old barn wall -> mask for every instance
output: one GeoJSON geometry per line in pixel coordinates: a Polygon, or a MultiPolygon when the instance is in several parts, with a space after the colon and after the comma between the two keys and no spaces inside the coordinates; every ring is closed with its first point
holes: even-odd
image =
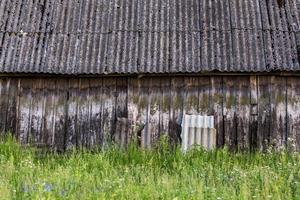
{"type": "Polygon", "coordinates": [[[218,146],[228,145],[232,149],[248,149],[252,148],[265,149],[271,146],[278,148],[285,147],[295,150],[300,150],[300,77],[266,76],[205,76],[179,77],[156,77],[134,78],[128,77],[94,78],[27,78],[5,77],[0,78],[0,131],[3,135],[10,130],[23,144],[31,143],[48,146],[58,150],[63,150],[81,146],[91,147],[108,144],[112,140],[124,146],[131,139],[135,139],[144,147],[150,147],[162,134],[168,134],[174,143],[179,141],[181,117],[183,113],[210,115],[214,115],[218,146]]]}

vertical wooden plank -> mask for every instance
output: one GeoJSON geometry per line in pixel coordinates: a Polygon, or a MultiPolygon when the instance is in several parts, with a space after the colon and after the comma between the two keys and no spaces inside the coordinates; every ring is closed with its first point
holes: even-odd
{"type": "Polygon", "coordinates": [[[29,135],[30,131],[30,127],[31,121],[30,122],[31,109],[32,99],[31,95],[32,89],[31,91],[32,85],[32,79],[23,78],[21,80],[20,78],[19,95],[18,116],[18,122],[17,126],[19,138],[21,143],[23,144],[27,144],[28,142],[29,135]]]}
{"type": "Polygon", "coordinates": [[[55,131],[54,144],[54,149],[57,151],[64,151],[66,148],[66,128],[67,123],[66,122],[67,117],[67,113],[68,83],[68,79],[63,78],[61,79],[57,79],[56,82],[55,106],[55,115],[54,120],[55,124],[55,128],[54,133],[55,131]]]}
{"type": "Polygon", "coordinates": [[[147,129],[148,127],[147,141],[146,146],[149,147],[153,144],[157,142],[159,137],[160,132],[159,127],[160,129],[159,122],[160,110],[160,106],[162,101],[162,97],[160,92],[160,83],[161,77],[152,77],[150,78],[149,87],[149,103],[148,108],[149,106],[148,113],[148,124],[147,129]]]}
{"type": "Polygon", "coordinates": [[[210,115],[214,112],[212,112],[211,101],[211,84],[210,79],[211,78],[203,76],[205,77],[199,77],[199,102],[198,113],[202,115],[210,115]]]}
{"type": "Polygon", "coordinates": [[[164,135],[169,136],[169,127],[170,115],[171,97],[171,84],[170,86],[171,81],[170,77],[163,77],[165,78],[161,78],[160,83],[161,81],[160,89],[161,87],[160,92],[162,96],[161,99],[160,104],[161,102],[160,109],[160,114],[159,118],[160,128],[160,135],[164,135]]]}
{"type": "Polygon", "coordinates": [[[0,136],[4,136],[5,135],[6,123],[7,110],[8,102],[9,84],[9,82],[8,78],[1,77],[0,80],[0,136]]]}
{"type": "Polygon", "coordinates": [[[267,76],[258,76],[258,131],[258,148],[261,150],[265,150],[270,141],[270,127],[271,107],[271,102],[270,100],[271,96],[270,89],[270,78],[267,76]]]}
{"type": "Polygon", "coordinates": [[[250,82],[251,98],[251,106],[250,110],[251,114],[250,121],[250,148],[252,151],[257,149],[258,147],[258,139],[259,141],[258,134],[258,89],[257,76],[250,76],[250,82]]]}
{"type": "Polygon", "coordinates": [[[32,103],[31,110],[30,133],[29,141],[30,143],[38,145],[38,146],[43,145],[42,142],[42,132],[43,124],[44,104],[44,80],[43,78],[39,78],[37,79],[33,79],[32,81],[32,85],[33,87],[31,88],[32,92],[32,103]]]}
{"type": "Polygon", "coordinates": [[[6,132],[9,132],[13,134],[14,135],[16,134],[16,130],[17,114],[17,108],[18,92],[18,84],[19,80],[16,78],[10,78],[9,81],[9,86],[8,103],[6,119],[6,132]]]}
{"type": "Polygon", "coordinates": [[[171,88],[170,86],[171,94],[171,100],[170,113],[169,132],[169,136],[171,140],[172,143],[181,143],[181,129],[182,131],[181,124],[183,115],[184,97],[184,89],[185,87],[184,82],[184,78],[182,77],[172,77],[171,80],[171,88]]]}
{"type": "Polygon", "coordinates": [[[248,76],[241,76],[239,77],[238,78],[238,84],[236,84],[236,98],[237,96],[236,105],[236,120],[237,126],[236,124],[237,130],[237,146],[239,150],[249,150],[250,144],[249,146],[249,141],[250,137],[249,134],[250,114],[250,106],[251,102],[250,97],[251,93],[250,86],[250,77],[248,76]]]}
{"type": "Polygon", "coordinates": [[[89,100],[89,79],[84,78],[80,78],[79,81],[79,92],[77,104],[78,104],[77,118],[78,130],[77,138],[78,146],[81,147],[85,147],[85,148],[89,147],[90,129],[89,100]]]}
{"type": "Polygon", "coordinates": [[[185,86],[185,93],[184,110],[184,114],[198,114],[199,98],[199,78],[197,77],[186,77],[184,78],[185,86]]]}
{"type": "Polygon", "coordinates": [[[139,146],[141,144],[140,141],[141,138],[138,138],[138,134],[141,130],[143,126],[138,122],[139,110],[139,97],[140,99],[139,90],[139,82],[137,78],[128,78],[128,119],[129,123],[128,136],[128,140],[131,142],[139,142],[139,146]]]}
{"type": "Polygon", "coordinates": [[[286,129],[287,131],[286,122],[286,116],[287,118],[286,109],[287,111],[286,104],[286,77],[276,76],[272,76],[271,79],[271,115],[270,136],[270,140],[271,144],[270,145],[276,149],[285,149],[286,145],[286,129]]]}
{"type": "Polygon", "coordinates": [[[15,133],[17,140],[21,142],[20,129],[20,124],[21,124],[20,122],[21,118],[20,113],[21,115],[20,109],[20,105],[21,83],[21,78],[19,78],[17,82],[17,94],[18,94],[16,102],[16,126],[15,130],[16,129],[15,133]]]}
{"type": "Polygon", "coordinates": [[[150,104],[149,91],[150,79],[148,78],[142,78],[138,79],[138,91],[139,95],[138,102],[138,112],[137,123],[138,121],[140,131],[138,133],[138,139],[140,142],[141,147],[145,148],[149,146],[151,141],[149,140],[148,135],[148,133],[150,137],[149,128],[149,118],[148,120],[150,113],[150,104]]]}
{"type": "Polygon", "coordinates": [[[91,146],[94,147],[100,147],[103,141],[101,127],[102,112],[101,114],[102,107],[102,85],[103,79],[101,78],[92,78],[94,79],[90,79],[90,89],[89,93],[90,97],[90,119],[91,139],[91,146]]]}
{"type": "Polygon", "coordinates": [[[287,80],[287,111],[288,117],[287,138],[287,146],[288,150],[293,151],[300,151],[300,77],[288,77],[287,80]]]}
{"type": "Polygon", "coordinates": [[[44,83],[44,104],[43,129],[42,142],[48,146],[53,147],[54,143],[55,129],[54,117],[55,113],[55,105],[56,85],[56,80],[54,79],[46,79],[44,83]]]}
{"type": "Polygon", "coordinates": [[[214,76],[210,78],[211,84],[211,98],[212,112],[214,116],[214,126],[217,132],[217,147],[221,147],[224,146],[225,142],[223,115],[223,77],[219,76],[214,76]]]}
{"type": "Polygon", "coordinates": [[[105,78],[103,81],[103,98],[102,112],[103,116],[102,119],[102,125],[103,139],[104,145],[109,145],[112,141],[112,135],[114,131],[115,127],[115,113],[116,85],[116,79],[114,78],[105,78]]]}
{"type": "Polygon", "coordinates": [[[224,116],[224,121],[225,145],[227,145],[228,146],[230,150],[235,150],[237,147],[237,137],[236,108],[236,102],[237,98],[236,97],[236,90],[235,86],[239,84],[240,84],[238,78],[234,76],[227,76],[223,78],[224,82],[223,81],[224,99],[224,108],[223,106],[224,112],[223,110],[224,116]]]}
{"type": "Polygon", "coordinates": [[[77,78],[70,78],[72,79],[68,79],[68,91],[67,108],[67,112],[66,131],[66,150],[68,150],[79,146],[77,139],[78,130],[77,117],[78,108],[79,88],[79,79],[77,78]]]}
{"type": "Polygon", "coordinates": [[[123,147],[127,144],[128,136],[128,106],[127,108],[128,102],[127,90],[128,84],[128,79],[124,77],[119,77],[121,78],[117,78],[116,85],[116,91],[117,95],[116,102],[116,114],[117,124],[116,129],[114,134],[114,138],[117,144],[121,145],[123,147]]]}

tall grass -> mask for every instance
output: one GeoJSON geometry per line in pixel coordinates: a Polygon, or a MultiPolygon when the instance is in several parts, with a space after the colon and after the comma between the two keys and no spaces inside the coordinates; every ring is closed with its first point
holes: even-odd
{"type": "Polygon", "coordinates": [[[300,199],[300,155],[281,152],[244,154],[240,153],[230,153],[226,149],[207,152],[203,149],[197,148],[183,154],[179,148],[170,148],[164,143],[151,150],[138,149],[132,145],[125,151],[114,146],[107,150],[94,153],[83,150],[69,152],[65,154],[45,153],[33,148],[23,148],[10,138],[0,143],[0,199],[218,199],[300,199]]]}

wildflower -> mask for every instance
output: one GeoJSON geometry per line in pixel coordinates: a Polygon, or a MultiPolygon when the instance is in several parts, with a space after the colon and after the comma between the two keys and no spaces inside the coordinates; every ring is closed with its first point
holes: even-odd
{"type": "Polygon", "coordinates": [[[44,189],[46,192],[50,192],[52,189],[53,188],[51,184],[47,183],[44,183],[44,189]]]}

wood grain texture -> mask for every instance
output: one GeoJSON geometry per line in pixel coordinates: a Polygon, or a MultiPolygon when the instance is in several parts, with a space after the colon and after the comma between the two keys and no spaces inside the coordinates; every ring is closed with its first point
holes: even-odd
{"type": "Polygon", "coordinates": [[[32,89],[31,87],[32,95],[32,100],[30,122],[30,130],[29,141],[31,144],[42,145],[42,138],[44,122],[43,118],[44,114],[44,100],[45,96],[44,91],[44,79],[33,79],[32,82],[32,89]]]}
{"type": "Polygon", "coordinates": [[[90,79],[90,86],[89,90],[90,100],[90,108],[89,114],[90,112],[90,124],[91,140],[93,141],[90,141],[91,148],[96,148],[102,145],[103,143],[103,134],[101,125],[102,117],[102,101],[103,103],[102,97],[102,93],[103,79],[101,78],[92,78],[94,79],[90,79]]]}
{"type": "Polygon", "coordinates": [[[236,118],[237,136],[236,134],[238,149],[241,150],[246,150],[250,148],[249,139],[250,139],[249,132],[250,117],[251,101],[250,79],[250,77],[248,76],[242,76],[244,77],[239,77],[236,82],[236,99],[237,97],[236,104],[236,118]]]}
{"type": "Polygon", "coordinates": [[[273,147],[278,150],[280,149],[284,149],[286,147],[286,143],[287,139],[286,136],[287,126],[286,122],[287,117],[286,96],[287,98],[286,89],[286,77],[280,77],[272,76],[271,79],[271,94],[270,101],[271,106],[270,133],[270,143],[271,147],[273,147]]]}
{"type": "Polygon", "coordinates": [[[138,144],[136,145],[141,145],[140,134],[138,134],[140,130],[141,125],[140,125],[138,120],[139,116],[139,97],[140,99],[139,90],[139,83],[138,79],[134,78],[128,78],[128,105],[127,103],[128,111],[128,121],[129,125],[128,130],[128,138],[133,142],[138,144]]]}
{"type": "Polygon", "coordinates": [[[224,146],[225,142],[224,126],[223,115],[223,102],[224,98],[223,89],[223,77],[218,76],[214,76],[210,78],[211,84],[211,99],[212,115],[214,115],[214,119],[215,123],[214,125],[217,133],[217,146],[220,147],[224,146]]]}
{"type": "Polygon", "coordinates": [[[212,115],[213,113],[213,105],[211,102],[212,98],[211,93],[211,82],[210,77],[199,77],[198,80],[198,84],[199,84],[198,88],[199,98],[198,109],[198,113],[202,115],[212,115]]]}
{"type": "Polygon", "coordinates": [[[58,151],[62,151],[66,150],[66,144],[67,116],[68,106],[67,108],[68,92],[68,80],[66,79],[57,79],[56,81],[56,85],[55,104],[55,120],[54,118],[55,127],[54,134],[55,132],[54,140],[54,144],[53,148],[58,151]]]}
{"type": "Polygon", "coordinates": [[[89,91],[89,79],[79,79],[79,87],[77,101],[77,109],[78,107],[77,114],[77,126],[78,130],[77,138],[78,146],[88,148],[90,145],[90,139],[91,141],[90,134],[91,136],[90,129],[90,121],[89,108],[90,104],[89,91]]]}
{"type": "Polygon", "coordinates": [[[181,132],[182,128],[181,126],[183,114],[184,100],[185,91],[184,78],[182,77],[175,77],[177,78],[172,77],[171,80],[171,85],[170,89],[171,95],[170,115],[169,128],[169,136],[171,140],[172,143],[181,143],[181,132]]]}
{"type": "Polygon", "coordinates": [[[66,131],[66,148],[67,150],[71,149],[75,147],[79,147],[78,136],[78,130],[79,132],[78,126],[77,115],[78,111],[78,107],[79,87],[79,79],[69,79],[67,83],[67,88],[68,92],[67,97],[67,112],[66,131]]]}
{"type": "Polygon", "coordinates": [[[7,78],[2,78],[4,79],[0,79],[0,97],[1,95],[0,102],[0,136],[5,134],[6,128],[6,124],[7,110],[8,104],[9,98],[8,100],[9,88],[9,79],[7,78]]]}
{"type": "Polygon", "coordinates": [[[287,109],[288,115],[287,119],[288,123],[287,130],[287,146],[288,150],[293,151],[300,151],[300,83],[299,78],[293,77],[288,77],[287,80],[287,109]]]}
{"type": "Polygon", "coordinates": [[[102,101],[103,99],[102,113],[103,115],[101,125],[102,129],[104,146],[105,146],[109,145],[112,141],[112,136],[115,129],[115,125],[116,120],[115,115],[115,111],[116,91],[116,79],[114,78],[107,78],[103,80],[103,86],[102,101]]]}
{"type": "Polygon", "coordinates": [[[232,150],[242,149],[265,150],[271,147],[276,149],[287,148],[293,151],[300,151],[300,137],[298,132],[300,122],[299,77],[271,76],[219,76],[153,77],[65,78],[22,78],[6,77],[0,78],[0,127],[2,132],[12,131],[22,144],[30,144],[49,146],[58,151],[62,151],[78,147],[85,147],[89,148],[104,147],[114,141],[119,145],[124,147],[131,141],[135,141],[144,148],[150,148],[164,134],[168,135],[172,144],[181,142],[181,124],[183,114],[190,114],[213,115],[217,134],[217,147],[227,145],[232,150]]]}
{"type": "Polygon", "coordinates": [[[150,81],[149,86],[149,95],[148,114],[148,123],[147,129],[148,127],[147,142],[147,147],[149,147],[153,144],[154,144],[158,141],[160,133],[160,116],[162,101],[162,97],[160,87],[160,83],[161,79],[153,77],[148,81],[150,81]]]}
{"type": "Polygon", "coordinates": [[[129,127],[128,114],[128,80],[126,77],[122,78],[117,78],[116,83],[116,100],[115,104],[116,108],[116,128],[114,132],[114,141],[118,144],[123,147],[128,143],[128,131],[129,127]]]}
{"type": "Polygon", "coordinates": [[[137,128],[141,131],[138,131],[138,140],[140,141],[141,147],[145,148],[150,147],[150,142],[151,137],[150,136],[151,134],[149,130],[149,123],[150,107],[149,88],[150,80],[143,78],[142,78],[138,80],[138,97],[139,95],[138,102],[138,116],[137,121],[139,128],[137,128]]]}
{"type": "Polygon", "coordinates": [[[17,130],[21,144],[27,144],[29,141],[29,136],[31,131],[30,129],[31,119],[31,115],[32,95],[32,89],[31,91],[32,85],[32,81],[29,79],[22,79],[20,80],[19,93],[19,100],[18,111],[17,130]]]}
{"type": "Polygon", "coordinates": [[[171,78],[169,77],[160,80],[160,89],[161,99],[160,104],[159,123],[159,136],[164,135],[169,136],[169,128],[170,114],[171,96],[171,89],[170,91],[171,83],[171,78]]]}
{"type": "Polygon", "coordinates": [[[267,146],[270,142],[271,116],[271,102],[270,77],[266,76],[259,76],[258,79],[258,133],[258,148],[261,150],[266,150],[267,146]]]}
{"type": "Polygon", "coordinates": [[[54,121],[55,117],[55,105],[56,85],[56,80],[54,79],[46,79],[44,82],[44,108],[43,123],[43,127],[42,140],[41,138],[42,143],[50,147],[53,147],[54,145],[55,129],[55,125],[54,121]]]}
{"type": "Polygon", "coordinates": [[[19,79],[17,78],[10,78],[9,81],[9,87],[7,107],[6,121],[5,130],[7,134],[8,132],[14,135],[15,135],[16,131],[17,113],[18,109],[17,108],[17,103],[19,95],[18,93],[18,89],[19,79]]]}
{"type": "Polygon", "coordinates": [[[236,112],[237,98],[237,92],[236,85],[238,85],[238,77],[224,77],[223,87],[224,95],[223,114],[224,112],[224,134],[225,132],[224,140],[225,138],[224,144],[228,146],[231,150],[237,149],[238,140],[237,139],[237,117],[236,112]]]}
{"type": "Polygon", "coordinates": [[[250,76],[250,88],[251,92],[250,96],[251,100],[250,121],[250,128],[249,132],[250,136],[249,135],[250,149],[251,151],[255,151],[258,147],[258,105],[258,80],[257,76],[250,76]]]}
{"type": "Polygon", "coordinates": [[[197,114],[199,109],[198,110],[199,106],[199,77],[185,77],[184,80],[185,88],[184,93],[185,91],[184,106],[184,113],[187,114],[197,114]]]}

